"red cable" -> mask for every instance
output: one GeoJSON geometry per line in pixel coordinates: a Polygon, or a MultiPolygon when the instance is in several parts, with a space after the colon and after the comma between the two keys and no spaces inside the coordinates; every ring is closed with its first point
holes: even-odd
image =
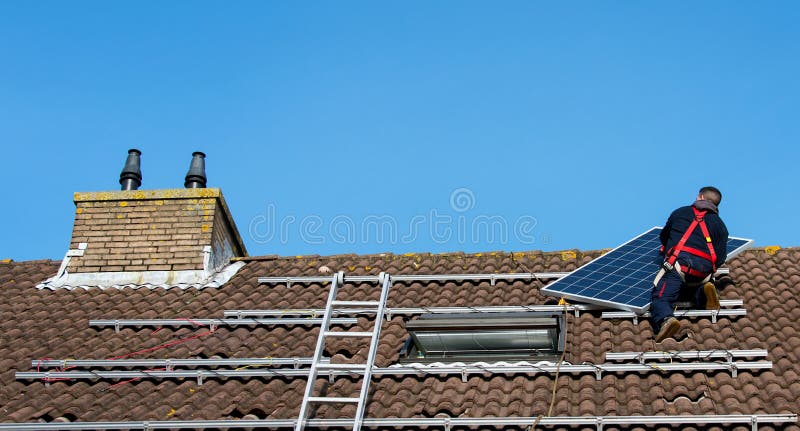
{"type": "MultiPolygon", "coordinates": [[[[106,358],[109,360],[118,360],[140,354],[152,352],[183,343],[214,333],[216,328],[193,336],[165,343],[149,348],[114,357],[106,358]]],[[[142,379],[140,377],[116,383],[110,386],[109,389],[134,381],[142,379]]],[[[48,382],[72,380],[68,378],[51,378],[45,377],[43,381],[48,382]]],[[[197,326],[205,326],[189,318],[180,318],[177,320],[185,320],[197,326]]],[[[56,372],[62,372],[75,367],[56,367],[56,372]]],[[[41,361],[46,360],[51,360],[54,358],[42,358],[37,364],[37,372],[40,372],[41,361]]],[[[153,332],[151,336],[164,328],[162,327],[153,332]]],[[[166,369],[152,369],[144,371],[153,371],[164,370],[166,369]]]]}
{"type": "MultiPolygon", "coordinates": [[[[116,360],[124,358],[143,353],[147,353],[183,343],[214,333],[217,329],[213,329],[190,337],[173,341],[149,348],[130,353],[116,357],[108,358],[110,360],[116,360]]],[[[142,379],[138,377],[128,380],[119,382],[109,386],[108,389],[112,389],[125,384],[142,379]]],[[[180,320],[186,320],[198,326],[204,326],[206,325],[201,325],[189,319],[184,318],[180,320]]],[[[144,370],[147,371],[153,371],[166,370],[166,368],[161,369],[156,369],[144,370]]]]}
{"type": "MultiPolygon", "coordinates": [[[[141,380],[142,377],[138,377],[127,380],[118,382],[109,386],[107,389],[111,389],[134,381],[141,380]]],[[[144,370],[144,372],[153,371],[164,371],[167,369],[165,368],[153,368],[155,369],[150,369],[144,370]]]]}
{"type": "Polygon", "coordinates": [[[210,330],[187,338],[181,339],[166,343],[160,345],[119,356],[108,358],[110,360],[116,360],[125,358],[139,354],[147,353],[183,343],[211,334],[215,332],[215,330],[210,330]]]}

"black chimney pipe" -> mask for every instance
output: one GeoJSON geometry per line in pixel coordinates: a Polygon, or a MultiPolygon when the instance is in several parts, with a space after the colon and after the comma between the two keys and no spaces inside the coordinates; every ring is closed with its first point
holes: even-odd
{"type": "Polygon", "coordinates": [[[141,185],[142,176],[140,168],[140,160],[141,152],[137,149],[130,149],[123,169],[120,175],[119,181],[121,185],[121,190],[137,190],[141,185]]]}
{"type": "Polygon", "coordinates": [[[207,179],[205,171],[205,162],[204,160],[206,155],[202,152],[197,151],[192,154],[193,158],[190,164],[189,170],[185,178],[185,188],[206,188],[207,179]]]}

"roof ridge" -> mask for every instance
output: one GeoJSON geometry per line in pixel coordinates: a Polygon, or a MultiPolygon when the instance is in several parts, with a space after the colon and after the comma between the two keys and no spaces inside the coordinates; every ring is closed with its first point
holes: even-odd
{"type": "MultiPolygon", "coordinates": [[[[595,253],[607,253],[611,248],[584,250],[576,248],[568,249],[547,251],[541,250],[505,251],[494,251],[472,252],[455,251],[438,253],[428,252],[418,252],[400,253],[386,252],[361,254],[355,253],[349,253],[326,255],[313,254],[303,255],[283,255],[273,254],[232,258],[230,262],[245,261],[243,262],[258,261],[283,260],[314,259],[373,258],[400,257],[468,257],[473,258],[503,256],[513,255],[514,257],[537,256],[552,256],[572,252],[584,255],[595,253]]],[[[780,252],[800,250],[800,246],[783,247],[777,246],[752,247],[741,253],[759,253],[763,252],[770,255],[780,252]]],[[[0,264],[60,264],[61,260],[47,259],[39,259],[18,261],[10,258],[0,260],[0,264]]]]}
{"type": "Polygon", "coordinates": [[[314,254],[302,255],[286,256],[271,254],[273,255],[251,256],[234,258],[232,261],[246,261],[283,260],[315,259],[378,258],[405,258],[428,257],[448,257],[471,258],[506,256],[516,257],[535,256],[553,256],[562,255],[566,253],[571,253],[583,255],[609,252],[610,248],[597,249],[591,250],[582,250],[575,248],[569,249],[549,251],[537,250],[513,251],[493,251],[475,252],[469,253],[461,251],[444,252],[440,253],[426,252],[395,253],[391,252],[373,253],[362,254],[352,253],[325,255],[314,254]]]}
{"type": "Polygon", "coordinates": [[[51,264],[58,265],[62,262],[60,260],[46,259],[39,259],[31,260],[17,261],[11,258],[7,258],[9,259],[4,259],[0,260],[0,264],[16,265],[19,264],[51,264]]]}

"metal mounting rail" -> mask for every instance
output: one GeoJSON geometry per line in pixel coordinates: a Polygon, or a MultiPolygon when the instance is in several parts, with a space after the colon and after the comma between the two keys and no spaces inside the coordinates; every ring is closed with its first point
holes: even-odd
{"type": "MultiPolygon", "coordinates": [[[[566,306],[560,305],[499,305],[472,307],[401,307],[391,308],[387,307],[384,313],[390,321],[392,316],[401,315],[409,316],[417,314],[485,313],[515,313],[531,311],[545,311],[549,312],[566,310],[573,312],[579,317],[581,311],[608,310],[608,308],[599,305],[589,304],[570,304],[566,306]]],[[[326,309],[318,308],[288,308],[284,309],[264,310],[225,310],[222,314],[226,317],[241,319],[248,317],[293,316],[318,316],[324,313],[326,309]]],[[[334,315],[375,314],[375,308],[343,308],[331,310],[334,315]]],[[[741,307],[743,303],[741,299],[728,299],[720,301],[720,307],[741,307]]],[[[636,317],[633,313],[626,311],[622,312],[626,318],[636,317]]],[[[685,306],[689,304],[678,304],[685,306]]]]}
{"type": "MultiPolygon", "coordinates": [[[[305,357],[285,358],[268,358],[234,358],[212,359],[121,359],[117,360],[77,359],[60,359],[32,360],[30,366],[40,368],[129,368],[143,367],[147,368],[164,367],[168,371],[183,367],[218,367],[225,366],[232,367],[251,366],[255,367],[292,365],[295,369],[312,364],[312,358],[305,357]]],[[[699,360],[722,359],[732,362],[732,358],[744,358],[767,357],[768,351],[760,349],[752,350],[724,350],[690,351],[640,352],[611,352],[606,354],[606,361],[616,361],[637,360],[641,362],[649,360],[661,360],[690,359],[699,360]]],[[[356,364],[330,364],[329,358],[323,358],[320,363],[331,369],[352,369],[356,364]]]]}
{"type": "MultiPolygon", "coordinates": [[[[728,309],[722,308],[718,310],[677,310],[673,313],[675,317],[685,317],[689,318],[706,317],[710,317],[713,324],[717,322],[717,318],[722,316],[727,317],[732,317],[743,316],[747,314],[747,309],[728,309]]],[[[606,319],[633,319],[634,324],[638,324],[640,317],[650,317],[651,314],[648,312],[638,315],[632,312],[624,311],[616,311],[614,312],[604,312],[601,314],[601,318],[606,319]]]]}
{"type": "MultiPolygon", "coordinates": [[[[390,320],[393,315],[439,314],[466,313],[494,313],[517,312],[534,312],[538,311],[555,312],[566,310],[578,314],[582,311],[605,310],[609,308],[591,304],[570,304],[566,306],[560,305],[537,305],[503,306],[473,306],[451,307],[409,307],[385,308],[385,314],[390,320]]],[[[231,318],[261,317],[274,316],[318,316],[324,314],[325,309],[265,309],[263,310],[224,310],[224,317],[231,318]]],[[[342,308],[332,310],[334,315],[375,314],[375,308],[342,308]]],[[[721,307],[733,307],[742,306],[743,300],[720,300],[721,307]]],[[[632,312],[622,312],[627,317],[635,317],[632,312]]]]}
{"type": "MultiPolygon", "coordinates": [[[[100,360],[96,359],[60,359],[32,360],[30,366],[40,368],[83,368],[100,367],[105,368],[164,367],[167,371],[182,367],[215,367],[226,366],[230,367],[251,366],[283,366],[290,365],[295,368],[310,365],[312,360],[306,357],[284,358],[277,358],[266,357],[262,358],[234,358],[212,359],[107,359],[100,360]]],[[[324,358],[325,363],[329,363],[329,358],[324,358]]]]}
{"type": "MultiPolygon", "coordinates": [[[[318,325],[322,323],[322,318],[307,317],[305,318],[254,318],[232,319],[125,319],[89,320],[89,326],[98,327],[114,327],[117,332],[121,327],[136,326],[172,326],[176,327],[185,326],[208,326],[213,328],[221,326],[266,325],[318,325]]],[[[330,323],[346,325],[358,323],[356,318],[333,318],[330,323]]]]}
{"type": "MultiPolygon", "coordinates": [[[[560,369],[560,373],[583,374],[594,374],[598,380],[606,373],[641,372],[730,371],[735,378],[740,370],[753,370],[772,369],[772,361],[733,361],[731,362],[709,362],[687,363],[679,362],[657,363],[612,363],[569,365],[545,364],[541,365],[487,364],[411,365],[380,368],[372,368],[371,374],[395,376],[400,375],[460,375],[465,382],[468,375],[493,374],[554,374],[560,369]]],[[[270,368],[233,370],[225,369],[157,371],[134,370],[106,371],[102,370],[78,371],[16,372],[16,379],[20,380],[97,379],[124,379],[143,378],[168,379],[197,378],[200,385],[206,378],[247,378],[280,376],[281,377],[307,377],[310,369],[270,368]]],[[[353,375],[365,375],[365,369],[357,367],[346,370],[337,368],[331,369],[320,367],[317,374],[331,377],[353,375]]]]}
{"type": "Polygon", "coordinates": [[[615,361],[638,360],[641,364],[648,360],[673,360],[677,359],[684,360],[688,359],[695,360],[723,359],[732,362],[734,358],[745,358],[766,357],[768,354],[767,350],[762,349],[744,350],[726,350],[683,351],[662,351],[640,352],[612,352],[606,353],[605,357],[606,361],[615,361]]]}
{"type": "MultiPolygon", "coordinates": [[[[494,285],[497,280],[522,280],[545,279],[557,279],[566,276],[570,272],[539,272],[537,273],[502,273],[490,274],[486,273],[464,274],[428,274],[392,275],[394,282],[422,281],[453,281],[476,280],[489,280],[491,285],[494,285]]],[[[286,284],[289,288],[293,283],[300,284],[325,283],[330,282],[331,276],[298,276],[296,277],[258,277],[258,283],[263,284],[286,284]]],[[[364,282],[376,282],[379,276],[345,276],[344,281],[353,283],[364,282]]]]}
{"type": "MultiPolygon", "coordinates": [[[[494,313],[517,312],[532,312],[539,311],[556,312],[565,310],[565,306],[559,305],[523,305],[519,306],[477,306],[471,307],[467,306],[461,307],[408,307],[386,308],[384,313],[390,320],[393,315],[411,315],[431,313],[436,314],[467,313],[494,313]]],[[[266,309],[264,310],[224,310],[224,316],[230,318],[262,317],[269,316],[293,316],[320,315],[325,309],[266,309]]],[[[338,308],[331,311],[335,315],[375,314],[375,308],[338,308]]],[[[592,305],[575,304],[566,306],[566,310],[575,312],[601,309],[600,307],[592,305]]]]}
{"type": "MultiPolygon", "coordinates": [[[[289,283],[308,284],[317,283],[322,284],[331,282],[333,276],[327,275],[329,276],[310,276],[284,277],[280,276],[276,277],[258,277],[258,283],[263,284],[276,284],[289,283]]],[[[343,281],[354,283],[367,282],[377,282],[378,276],[352,276],[345,275],[343,281]]]]}
{"type": "MultiPolygon", "coordinates": [[[[742,299],[731,299],[727,300],[720,300],[720,308],[729,308],[742,307],[744,303],[742,299]]],[[[678,305],[684,308],[688,308],[693,305],[689,302],[679,302],[678,305]]]]}
{"type": "MultiPolygon", "coordinates": [[[[430,418],[364,418],[362,425],[369,428],[386,427],[410,427],[431,426],[442,427],[447,431],[454,427],[482,426],[499,428],[509,426],[529,426],[535,423],[542,427],[549,426],[594,426],[598,431],[602,431],[604,426],[619,425],[727,424],[740,424],[749,425],[752,431],[757,431],[761,424],[797,423],[797,414],[755,414],[753,415],[681,415],[642,416],[568,416],[546,417],[515,417],[455,418],[444,417],[430,418]]],[[[0,423],[0,431],[56,431],[101,430],[106,431],[133,430],[156,431],[154,430],[225,428],[270,428],[275,429],[295,427],[297,419],[264,419],[262,420],[193,420],[106,422],[36,423],[0,423]]],[[[319,428],[344,427],[349,425],[353,422],[348,419],[308,419],[306,425],[319,428]]]]}
{"type": "MultiPolygon", "coordinates": [[[[466,273],[444,274],[418,274],[392,275],[394,282],[425,281],[454,281],[477,280],[489,280],[492,286],[498,280],[523,280],[546,279],[557,279],[562,278],[572,272],[539,272],[531,273],[466,273]]],[[[287,277],[273,276],[258,277],[258,284],[287,284],[288,288],[294,283],[301,284],[324,283],[330,282],[331,276],[291,276],[287,277]]],[[[345,276],[344,281],[351,282],[376,282],[379,276],[345,276]]],[[[716,275],[729,274],[729,268],[721,268],[716,271],[716,275]]]]}

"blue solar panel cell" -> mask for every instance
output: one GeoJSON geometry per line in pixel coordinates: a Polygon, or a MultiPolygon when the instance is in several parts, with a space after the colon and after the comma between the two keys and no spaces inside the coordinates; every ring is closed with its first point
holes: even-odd
{"type": "MultiPolygon", "coordinates": [[[[545,287],[542,292],[549,295],[641,313],[649,308],[653,280],[663,260],[660,250],[661,245],[659,237],[662,228],[655,227],[545,287]]],[[[753,240],[731,237],[728,242],[727,249],[729,258],[740,252],[750,244],[753,240]]]]}

